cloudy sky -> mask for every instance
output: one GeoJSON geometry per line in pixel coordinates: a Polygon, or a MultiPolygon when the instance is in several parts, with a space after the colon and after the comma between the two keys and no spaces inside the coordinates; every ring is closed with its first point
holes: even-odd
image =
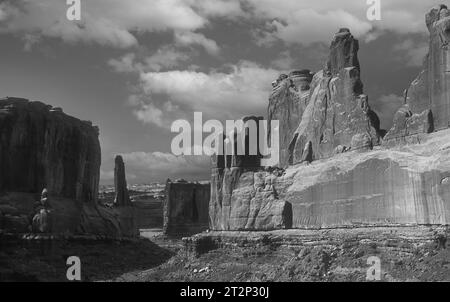
{"type": "Polygon", "coordinates": [[[65,15],[68,8],[65,0],[0,0],[0,96],[15,96],[38,100],[63,108],[65,112],[84,120],[91,120],[100,127],[100,138],[102,146],[102,183],[112,183],[113,158],[115,154],[123,154],[129,183],[147,183],[172,178],[209,179],[209,162],[197,157],[175,157],[170,152],[171,139],[176,135],[170,132],[170,123],[179,118],[192,120],[194,111],[202,111],[205,119],[237,119],[247,114],[265,115],[272,81],[281,73],[296,69],[320,70],[326,60],[329,44],[334,33],[341,27],[348,27],[360,41],[360,57],[363,81],[372,107],[380,116],[383,128],[389,128],[394,111],[400,106],[403,91],[420,71],[423,57],[426,53],[428,36],[423,15],[442,0],[381,0],[381,21],[369,21],[366,16],[368,6],[365,0],[160,0],[81,0],[81,21],[69,21],[65,15]]]}

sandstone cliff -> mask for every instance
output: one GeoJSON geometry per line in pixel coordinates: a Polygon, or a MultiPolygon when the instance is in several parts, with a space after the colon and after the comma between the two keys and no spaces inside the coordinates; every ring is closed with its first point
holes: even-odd
{"type": "MultiPolygon", "coordinates": [[[[450,224],[450,156],[448,140],[450,136],[450,131],[446,130],[421,137],[421,144],[401,146],[390,149],[379,147],[367,152],[352,151],[337,155],[332,158],[289,167],[281,177],[274,177],[270,172],[265,172],[265,177],[273,177],[272,181],[274,189],[278,194],[279,198],[292,204],[292,227],[297,228],[322,228],[352,226],[385,225],[450,224]]],[[[250,175],[246,175],[238,182],[241,186],[250,175]]]]}
{"type": "MultiPolygon", "coordinates": [[[[403,107],[396,113],[393,126],[387,134],[385,140],[390,144],[400,142],[404,142],[407,137],[422,133],[428,133],[448,128],[450,124],[450,93],[449,89],[450,81],[450,55],[448,45],[450,38],[450,12],[445,5],[440,5],[432,9],[426,16],[426,24],[430,33],[429,44],[429,52],[424,61],[424,69],[405,92],[405,102],[403,107]]],[[[412,136],[409,140],[414,139],[412,136]]]]}
{"type": "MultiPolygon", "coordinates": [[[[38,228],[43,232],[78,234],[91,234],[110,237],[137,236],[137,231],[134,221],[134,209],[130,207],[117,208],[110,209],[97,204],[97,199],[101,157],[100,143],[98,137],[100,131],[89,122],[85,122],[65,114],[62,110],[42,103],[16,98],[6,98],[0,100],[0,230],[16,233],[24,233],[32,231],[31,225],[38,209],[45,206],[46,223],[52,227],[38,228]],[[36,208],[39,194],[45,188],[46,203],[36,208]]],[[[36,224],[39,219],[34,219],[36,224]]]]}
{"type": "Polygon", "coordinates": [[[0,191],[10,191],[34,193],[42,191],[45,186],[50,194],[62,197],[75,199],[87,203],[95,204],[97,199],[101,155],[98,137],[98,129],[89,122],[84,122],[64,114],[61,109],[52,107],[40,102],[31,102],[24,99],[12,98],[0,99],[0,171],[0,191]]]}
{"type": "Polygon", "coordinates": [[[167,180],[165,190],[165,197],[163,209],[163,230],[164,234],[177,236],[184,235],[189,235],[199,233],[208,229],[209,225],[209,214],[210,189],[210,185],[196,182],[189,182],[182,180],[175,181],[167,180]]]}
{"type": "Polygon", "coordinates": [[[449,148],[450,130],[446,130],[450,120],[450,104],[447,72],[449,64],[447,45],[450,14],[445,5],[431,9],[425,18],[430,34],[430,51],[425,60],[425,69],[413,83],[406,93],[405,104],[395,116],[394,126],[383,139],[384,131],[379,128],[379,120],[368,104],[368,97],[363,94],[358,57],[358,43],[347,29],[342,29],[335,35],[331,44],[329,59],[324,69],[314,74],[311,82],[304,77],[303,94],[293,82],[292,76],[282,75],[273,85],[274,89],[269,102],[269,119],[280,119],[280,166],[286,170],[258,167],[250,168],[213,166],[212,173],[210,210],[211,228],[215,230],[261,230],[287,228],[323,228],[394,225],[446,225],[450,223],[450,153],[449,148]],[[299,125],[293,131],[295,123],[299,125]]]}

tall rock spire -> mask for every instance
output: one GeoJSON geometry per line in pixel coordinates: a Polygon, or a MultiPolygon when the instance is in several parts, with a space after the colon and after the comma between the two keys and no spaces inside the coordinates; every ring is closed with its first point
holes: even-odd
{"type": "Polygon", "coordinates": [[[355,68],[360,72],[360,66],[358,58],[359,44],[358,40],[354,39],[349,29],[345,28],[341,28],[335,35],[331,43],[330,50],[329,60],[327,63],[327,68],[333,76],[336,76],[339,72],[341,70],[348,67],[355,68]]]}
{"type": "Polygon", "coordinates": [[[370,109],[367,96],[363,94],[363,86],[360,76],[360,67],[357,54],[359,47],[359,43],[352,35],[348,29],[341,29],[334,36],[330,48],[330,54],[325,69],[316,73],[312,79],[306,107],[301,118],[298,126],[289,145],[289,164],[293,164],[331,157],[335,154],[351,149],[365,149],[370,148],[374,145],[379,144],[380,138],[379,120],[376,114],[370,109]]]}
{"type": "Polygon", "coordinates": [[[116,194],[114,202],[115,206],[130,206],[131,202],[128,191],[127,186],[125,174],[125,167],[122,156],[118,155],[115,159],[114,179],[115,189],[115,194],[116,194]]]}
{"type": "Polygon", "coordinates": [[[450,52],[449,48],[450,36],[450,12],[445,5],[440,5],[431,9],[426,16],[426,24],[430,33],[429,44],[429,52],[424,61],[424,67],[422,71],[405,92],[404,104],[395,115],[393,126],[386,135],[385,140],[389,143],[400,141],[409,136],[445,129],[450,126],[450,52]]]}

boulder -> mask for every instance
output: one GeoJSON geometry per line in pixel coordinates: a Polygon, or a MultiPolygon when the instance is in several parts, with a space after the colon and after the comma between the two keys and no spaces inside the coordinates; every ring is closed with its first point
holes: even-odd
{"type": "Polygon", "coordinates": [[[33,218],[32,223],[32,231],[35,233],[50,233],[52,228],[51,227],[51,216],[50,211],[49,211],[45,209],[41,209],[33,218]]]}

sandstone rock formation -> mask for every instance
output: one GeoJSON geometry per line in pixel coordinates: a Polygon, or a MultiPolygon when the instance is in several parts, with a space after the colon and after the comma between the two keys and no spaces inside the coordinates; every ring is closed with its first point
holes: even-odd
{"type": "Polygon", "coordinates": [[[45,186],[50,194],[95,204],[97,199],[99,175],[99,170],[101,159],[100,146],[98,138],[98,128],[94,127],[88,122],[84,122],[69,116],[45,104],[16,98],[0,99],[0,171],[0,191],[12,191],[33,193],[40,192],[45,186]]]}
{"type": "MultiPolygon", "coordinates": [[[[280,167],[287,167],[289,164],[289,146],[293,138],[309,99],[310,85],[313,75],[309,70],[293,71],[289,76],[281,75],[278,80],[273,83],[273,90],[269,99],[268,116],[269,122],[273,120],[278,120],[280,124],[279,135],[280,133],[280,167]]],[[[268,137],[270,137],[270,125],[269,130],[268,137]]]]}
{"type": "Polygon", "coordinates": [[[210,184],[203,184],[196,182],[188,182],[183,180],[173,181],[169,180],[166,182],[165,195],[165,199],[163,209],[163,230],[164,234],[178,236],[198,233],[208,229],[209,225],[209,218],[208,214],[210,197],[210,184]]]}
{"type": "MultiPolygon", "coordinates": [[[[292,228],[320,228],[379,225],[450,224],[450,180],[450,154],[448,147],[449,129],[426,136],[421,136],[421,145],[410,145],[387,149],[378,147],[368,152],[347,152],[326,160],[316,161],[308,165],[289,167],[281,177],[275,177],[272,182],[279,198],[292,204],[292,228]]],[[[245,183],[248,190],[252,185],[246,184],[245,179],[257,176],[255,172],[240,178],[237,182],[241,188],[245,183]]],[[[266,177],[273,177],[270,173],[266,172],[266,177]]]]}
{"type": "Polygon", "coordinates": [[[426,24],[430,33],[429,44],[429,52],[424,60],[424,69],[405,92],[405,97],[404,106],[396,113],[393,126],[387,134],[385,140],[390,144],[398,142],[404,142],[407,137],[422,133],[428,133],[438,130],[447,129],[450,125],[450,93],[449,89],[450,79],[450,55],[448,45],[450,38],[450,12],[445,5],[441,5],[432,9],[426,16],[426,24]]]}
{"type": "Polygon", "coordinates": [[[306,108],[304,110],[302,117],[289,145],[289,164],[293,164],[331,157],[340,150],[359,149],[368,149],[380,143],[380,137],[379,120],[376,114],[370,109],[367,96],[363,94],[363,85],[360,78],[360,68],[357,54],[359,47],[358,41],[353,37],[348,29],[342,29],[334,36],[330,49],[330,54],[326,69],[317,72],[313,77],[306,108]]]}
{"type": "Polygon", "coordinates": [[[45,233],[50,233],[52,228],[51,214],[50,205],[48,198],[48,192],[45,188],[42,192],[40,200],[37,204],[35,209],[36,213],[32,220],[32,231],[38,233],[36,232],[45,233]]]}
{"type": "Polygon", "coordinates": [[[322,228],[407,225],[448,225],[450,221],[450,155],[449,148],[450,130],[446,130],[450,120],[450,104],[447,72],[450,65],[447,47],[450,13],[445,6],[439,6],[426,15],[426,23],[430,32],[430,52],[425,61],[425,69],[405,94],[405,104],[395,116],[394,126],[384,138],[377,115],[370,109],[367,96],[363,94],[358,57],[358,43],[347,29],[342,29],[335,35],[331,44],[329,59],[324,70],[315,73],[311,82],[305,79],[300,86],[306,88],[300,97],[291,75],[283,75],[272,84],[274,89],[269,102],[269,119],[280,119],[281,166],[286,170],[257,167],[249,168],[222,166],[219,160],[213,160],[210,210],[211,226],[212,230],[262,230],[286,228],[322,228]],[[298,127],[293,131],[296,122],[298,127]]]}
{"type": "Polygon", "coordinates": [[[125,173],[125,167],[122,156],[118,155],[115,159],[114,177],[115,193],[115,197],[114,204],[117,206],[132,206],[128,191],[125,173]]]}
{"type": "Polygon", "coordinates": [[[35,231],[43,232],[81,234],[92,234],[110,237],[136,236],[138,232],[134,223],[134,209],[127,207],[120,209],[108,209],[97,203],[101,156],[98,128],[93,126],[91,122],[86,122],[64,114],[60,108],[54,108],[45,104],[17,98],[0,98],[0,213],[1,229],[7,232],[22,233],[33,231],[33,219],[35,231]],[[41,209],[35,208],[36,193],[43,189],[47,188],[40,200],[41,209]],[[47,226],[51,219],[51,229],[47,226]],[[51,209],[50,216],[47,210],[51,209]]]}
{"type": "MultiPolygon", "coordinates": [[[[271,184],[271,180],[259,177],[254,177],[245,179],[241,176],[248,171],[259,171],[261,168],[261,153],[259,149],[258,140],[255,140],[256,144],[256,152],[257,156],[251,155],[250,149],[249,132],[246,133],[245,155],[216,155],[212,157],[211,199],[210,197],[209,208],[210,228],[214,230],[269,230],[290,227],[291,216],[291,209],[289,204],[279,199],[271,184]],[[245,186],[240,183],[241,180],[245,182],[245,186]]],[[[243,117],[242,122],[253,121],[257,122],[262,118],[254,117],[243,117]]],[[[283,109],[279,110],[274,107],[274,114],[282,113],[283,109]]],[[[237,142],[235,139],[233,147],[236,153],[237,150],[237,142]]],[[[262,130],[258,128],[255,134],[259,139],[259,131],[262,130]]],[[[226,135],[221,138],[224,140],[228,137],[226,135]]],[[[288,80],[288,77],[283,78],[282,81],[288,80]]],[[[228,134],[237,136],[239,133],[228,134]]]]}
{"type": "Polygon", "coordinates": [[[269,230],[291,228],[292,214],[291,205],[283,200],[279,199],[277,193],[272,184],[272,177],[268,177],[267,173],[263,172],[255,172],[251,170],[234,167],[220,170],[214,168],[211,183],[210,220],[210,228],[214,230],[269,230]]]}

